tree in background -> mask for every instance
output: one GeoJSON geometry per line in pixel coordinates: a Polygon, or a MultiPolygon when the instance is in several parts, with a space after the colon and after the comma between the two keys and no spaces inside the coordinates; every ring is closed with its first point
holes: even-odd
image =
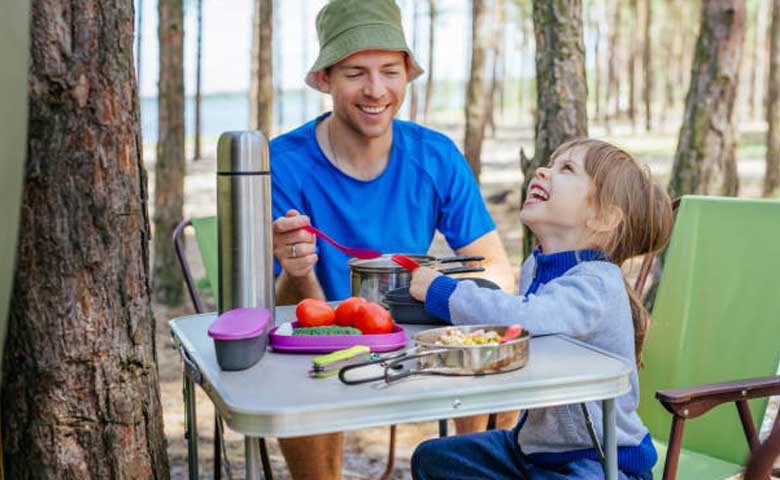
{"type": "Polygon", "coordinates": [[[486,121],[488,96],[485,74],[486,56],[489,39],[486,4],[484,0],[472,0],[472,30],[470,75],[466,91],[465,114],[466,123],[465,128],[464,152],[475,178],[479,181],[481,170],[481,152],[486,121]]]}
{"type": "Polygon", "coordinates": [[[630,20],[628,61],[627,67],[628,69],[628,86],[629,90],[628,105],[628,113],[630,122],[633,130],[635,130],[636,124],[636,71],[637,67],[636,62],[637,53],[640,42],[638,36],[641,32],[638,23],[639,19],[638,0],[629,0],[630,12],[630,20]]]}
{"type": "Polygon", "coordinates": [[[184,121],[183,25],[184,21],[182,0],[159,0],[158,6],[159,22],[158,28],[159,46],[158,137],[155,173],[152,293],[155,300],[165,305],[180,305],[183,293],[183,285],[171,240],[174,228],[183,219],[183,196],[185,169],[184,121]]]}
{"type": "Polygon", "coordinates": [[[436,10],[436,4],[435,0],[428,0],[429,8],[429,32],[428,55],[428,63],[426,85],[424,107],[423,112],[424,118],[424,122],[428,123],[430,109],[433,92],[433,72],[434,58],[435,36],[436,10]]]}
{"type": "MultiPolygon", "coordinates": [[[[416,53],[418,50],[419,24],[419,2],[415,0],[412,0],[413,6],[412,13],[413,11],[412,34],[413,38],[412,43],[412,51],[416,53]]],[[[417,88],[415,83],[411,82],[409,86],[410,92],[410,101],[409,120],[413,122],[417,122],[418,100],[417,88]]]]}
{"type": "MultiPolygon", "coordinates": [[[[561,144],[571,137],[587,135],[586,81],[582,23],[582,3],[578,0],[563,2],[550,2],[546,0],[533,0],[533,19],[536,43],[537,108],[535,130],[535,147],[533,160],[526,158],[524,152],[520,150],[522,169],[525,177],[522,188],[521,201],[525,201],[528,185],[537,168],[548,163],[551,153],[561,144]]],[[[524,226],[524,256],[530,254],[534,240],[530,231],[524,226]]]]}
{"type": "Polygon", "coordinates": [[[767,120],[768,125],[766,163],[766,171],[763,189],[763,196],[773,195],[780,185],[780,0],[773,0],[772,8],[771,23],[770,63],[768,89],[767,120]]]}
{"type": "Polygon", "coordinates": [[[620,0],[613,0],[612,5],[613,20],[608,27],[609,34],[608,45],[608,71],[607,86],[605,98],[605,113],[604,118],[607,132],[611,134],[611,118],[618,116],[620,109],[620,81],[619,77],[620,65],[620,52],[618,44],[620,43],[621,11],[621,4],[620,0]],[[610,100],[614,97],[614,106],[610,113],[610,100]]]}
{"type": "Polygon", "coordinates": [[[491,137],[495,137],[496,124],[495,119],[495,110],[496,104],[502,105],[503,91],[503,73],[502,68],[504,61],[505,19],[504,8],[504,0],[494,0],[493,27],[492,40],[491,44],[492,62],[491,82],[488,94],[486,118],[486,125],[490,127],[491,131],[491,137]]]}
{"type": "Polygon", "coordinates": [[[744,2],[737,0],[713,0],[703,3],[699,37],[696,44],[689,90],[687,95],[683,122],[674,159],[669,187],[670,194],[675,197],[685,194],[706,194],[737,195],[738,183],[735,154],[736,142],[736,132],[733,122],[733,116],[744,30],[745,13],[744,2]]]}
{"type": "Polygon", "coordinates": [[[161,410],[155,343],[155,321],[151,308],[148,278],[150,225],[147,213],[147,185],[143,162],[137,87],[133,62],[133,0],[102,2],[98,0],[39,0],[32,2],[28,140],[15,280],[3,370],[2,404],[5,463],[7,478],[44,479],[121,478],[168,479],[169,472],[161,410]]]}
{"type": "Polygon", "coordinates": [[[251,89],[250,114],[251,128],[262,131],[270,139],[273,123],[273,101],[274,97],[272,44],[273,32],[273,0],[254,0],[254,7],[251,89]]]}
{"type": "Polygon", "coordinates": [[[201,158],[201,102],[202,98],[201,93],[202,48],[202,34],[203,30],[202,11],[203,7],[202,0],[197,0],[196,10],[197,9],[196,69],[196,83],[195,106],[195,142],[193,159],[197,160],[201,158]]]}
{"type": "Polygon", "coordinates": [[[650,132],[652,128],[652,103],[654,79],[654,72],[652,66],[652,59],[651,55],[652,47],[652,37],[651,33],[652,17],[652,0],[644,0],[644,4],[645,8],[644,12],[643,35],[643,57],[642,61],[643,67],[643,76],[644,80],[643,87],[643,99],[645,106],[645,131],[650,132]]]}

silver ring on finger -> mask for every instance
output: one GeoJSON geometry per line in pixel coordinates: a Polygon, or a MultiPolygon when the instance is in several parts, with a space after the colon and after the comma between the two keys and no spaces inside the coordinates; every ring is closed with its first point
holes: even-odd
{"type": "Polygon", "coordinates": [[[297,244],[293,244],[291,245],[290,246],[290,254],[291,258],[296,258],[297,256],[297,244]]]}

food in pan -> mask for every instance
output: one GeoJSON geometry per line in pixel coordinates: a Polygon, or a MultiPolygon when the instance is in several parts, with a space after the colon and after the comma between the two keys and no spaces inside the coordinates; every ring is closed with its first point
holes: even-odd
{"type": "Polygon", "coordinates": [[[470,333],[466,333],[456,328],[448,327],[440,337],[434,342],[439,345],[473,345],[498,344],[502,337],[495,331],[486,331],[483,329],[476,330],[470,333]]]}

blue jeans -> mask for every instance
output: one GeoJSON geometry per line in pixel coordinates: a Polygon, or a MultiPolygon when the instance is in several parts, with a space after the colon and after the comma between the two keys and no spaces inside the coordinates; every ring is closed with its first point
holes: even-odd
{"type": "MultiPolygon", "coordinates": [[[[480,479],[503,480],[531,480],[600,479],[604,478],[602,467],[599,462],[588,459],[578,460],[561,465],[553,470],[533,464],[521,451],[516,441],[516,429],[510,430],[498,430],[448,437],[425,441],[416,448],[411,461],[413,480],[476,480],[480,479]]],[[[619,471],[618,480],[652,480],[652,472],[636,476],[619,471]]]]}

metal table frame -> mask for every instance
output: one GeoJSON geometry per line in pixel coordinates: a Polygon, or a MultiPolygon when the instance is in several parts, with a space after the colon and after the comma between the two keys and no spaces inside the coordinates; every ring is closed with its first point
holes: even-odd
{"type": "MultiPolygon", "coordinates": [[[[180,317],[170,321],[172,338],[184,361],[185,371],[183,389],[190,478],[197,478],[197,433],[194,383],[201,386],[231,429],[245,436],[246,479],[260,479],[260,436],[281,438],[490,413],[598,401],[602,401],[603,415],[602,423],[605,479],[617,479],[617,455],[615,398],[630,391],[630,375],[632,368],[623,359],[567,337],[551,336],[532,339],[529,364],[521,370],[502,374],[477,377],[452,377],[430,376],[411,377],[390,386],[379,382],[356,386],[342,385],[337,378],[311,379],[305,373],[315,355],[266,352],[259,364],[240,372],[222,372],[217,365],[213,345],[205,330],[217,315],[213,313],[180,317]],[[294,395],[299,390],[310,391],[317,388],[318,396],[294,395]],[[263,380],[277,386],[271,391],[262,390],[263,380]],[[278,387],[286,382],[288,389],[278,387]]],[[[276,322],[280,323],[294,318],[294,307],[276,307],[276,322]]],[[[408,336],[428,326],[405,326],[408,336]]]]}

